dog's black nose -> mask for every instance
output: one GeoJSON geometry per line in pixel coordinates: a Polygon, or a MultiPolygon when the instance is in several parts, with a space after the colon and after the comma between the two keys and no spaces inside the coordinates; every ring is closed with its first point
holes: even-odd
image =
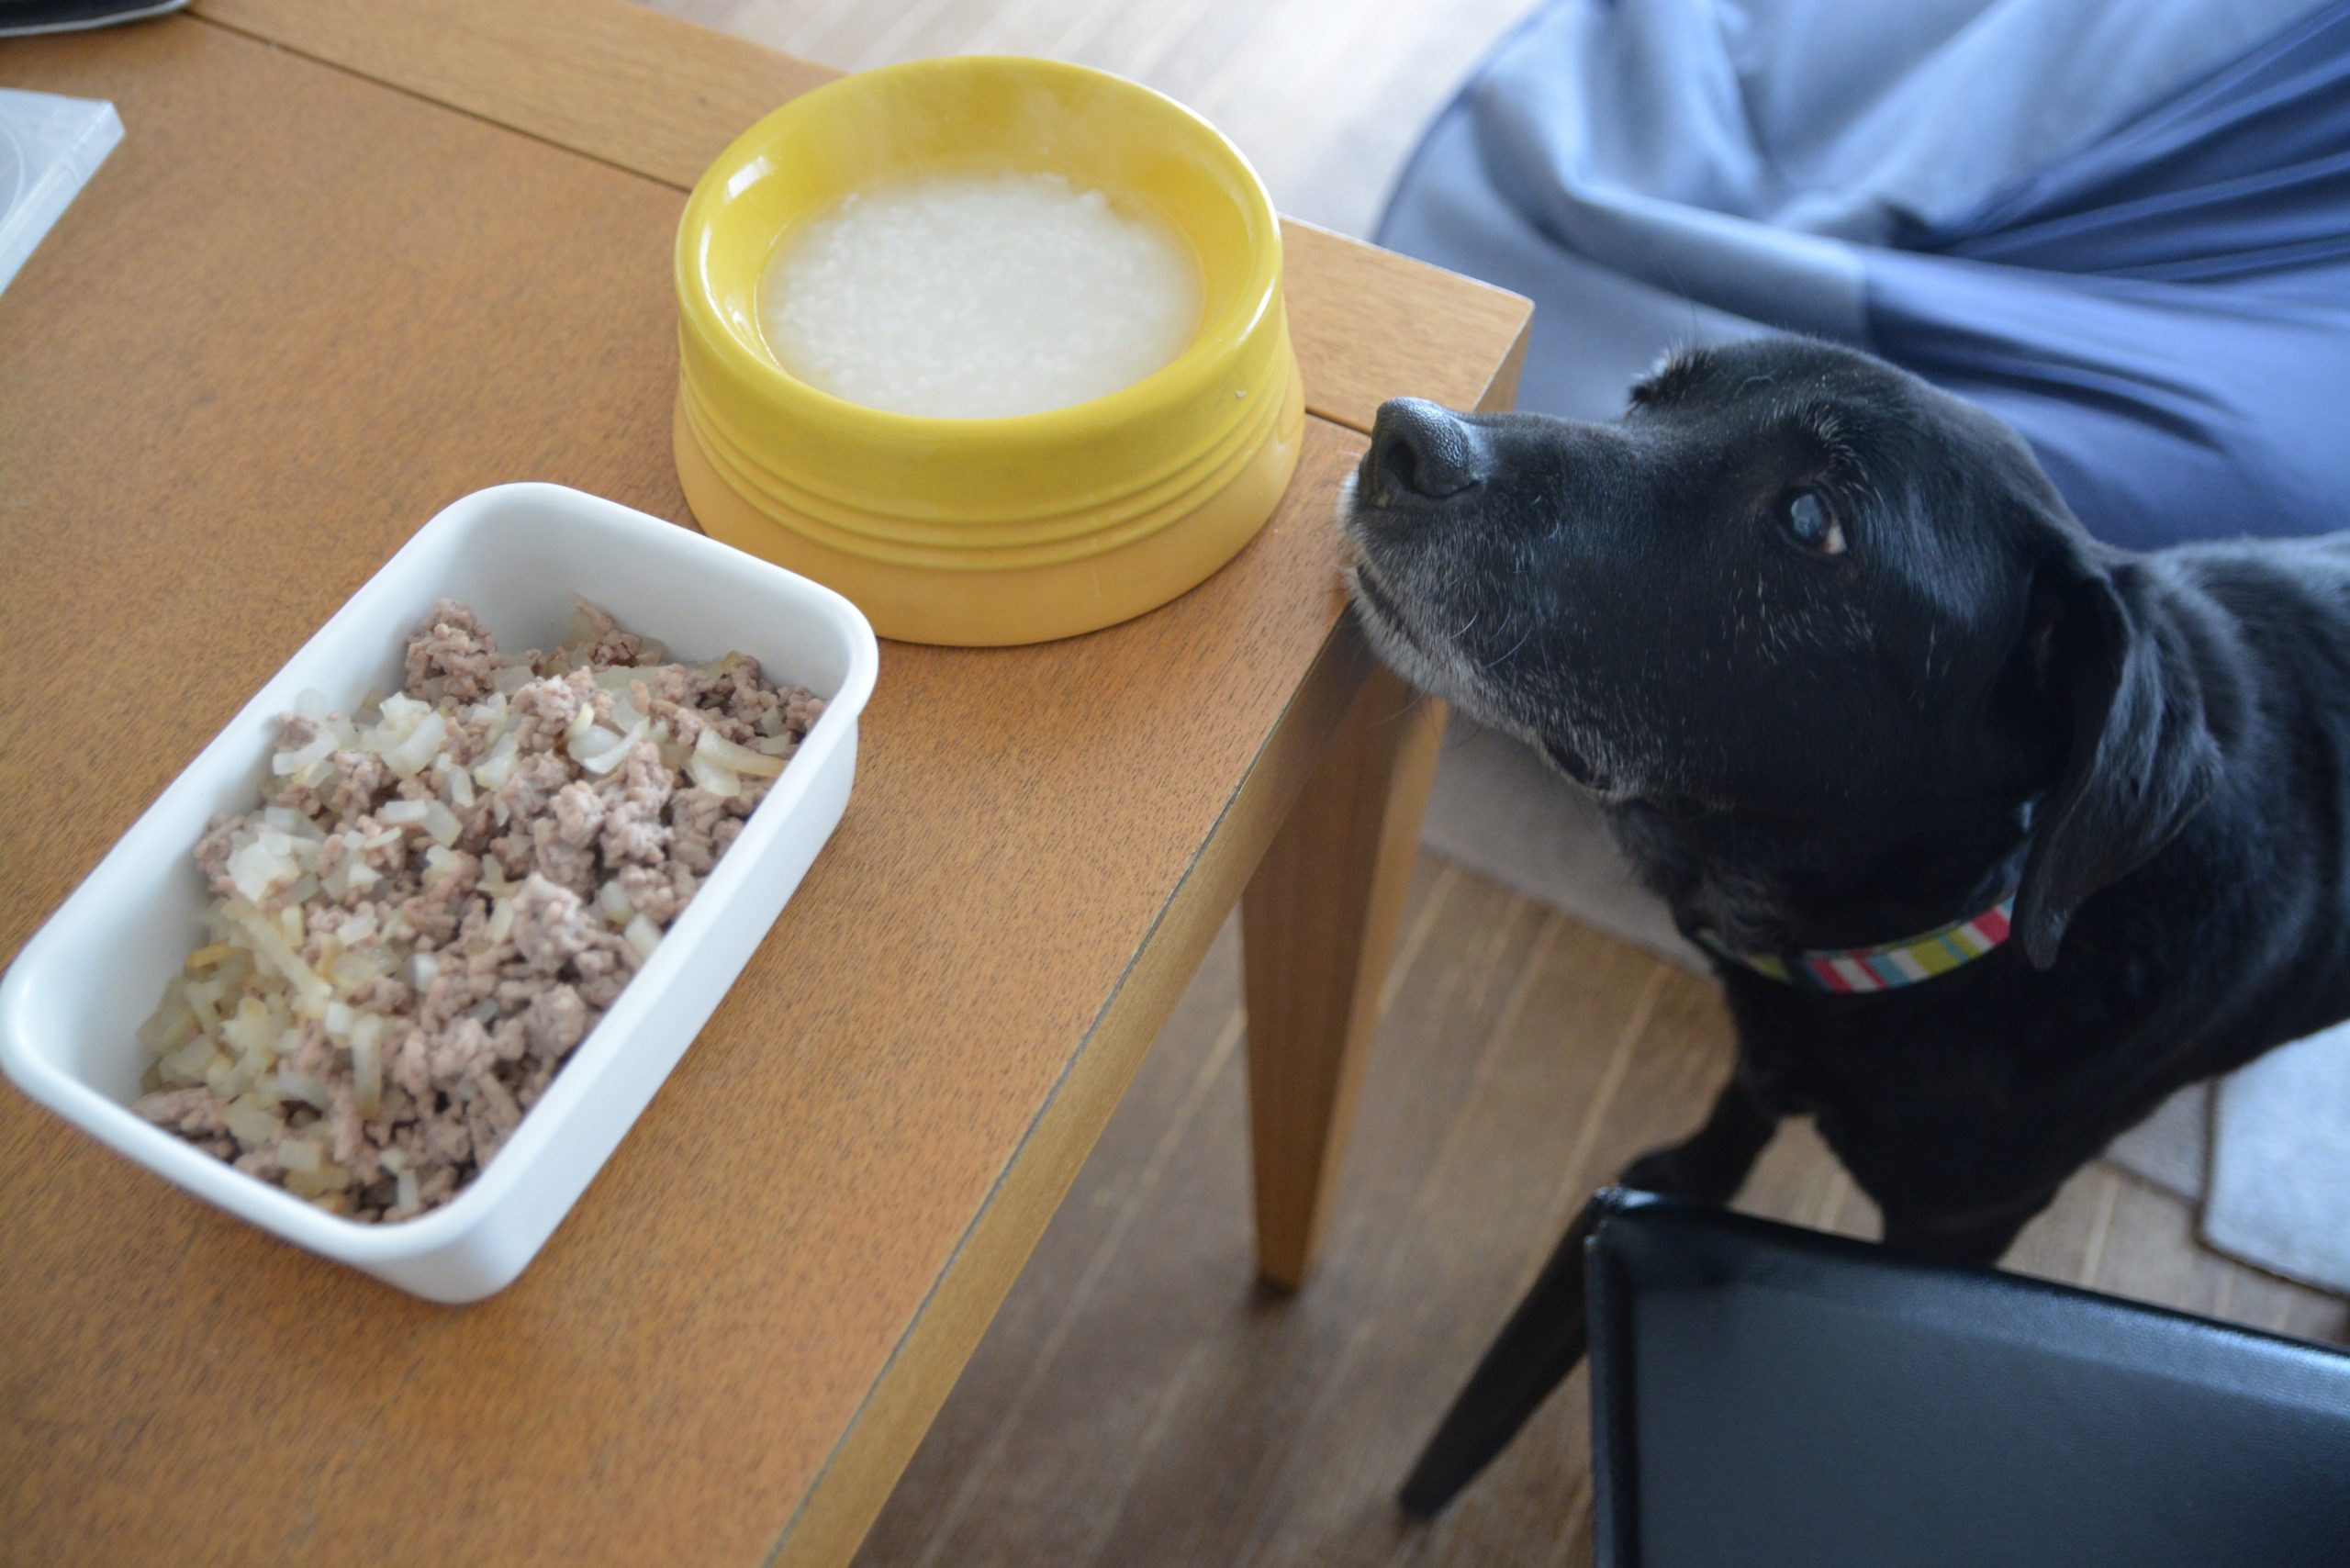
{"type": "Polygon", "coordinates": [[[1366,471],[1374,487],[1397,494],[1440,500],[1470,488],[1483,477],[1484,449],[1478,431],[1449,410],[1424,399],[1400,398],[1382,403],[1375,419],[1366,471]]]}

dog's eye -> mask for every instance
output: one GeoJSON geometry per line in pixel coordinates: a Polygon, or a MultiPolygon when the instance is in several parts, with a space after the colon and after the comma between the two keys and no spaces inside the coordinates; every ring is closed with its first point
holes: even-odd
{"type": "Polygon", "coordinates": [[[1847,549],[1846,536],[1829,501],[1817,491],[1800,487],[1787,492],[1778,502],[1778,516],[1781,525],[1796,542],[1815,554],[1830,556],[1842,554],[1847,549]]]}

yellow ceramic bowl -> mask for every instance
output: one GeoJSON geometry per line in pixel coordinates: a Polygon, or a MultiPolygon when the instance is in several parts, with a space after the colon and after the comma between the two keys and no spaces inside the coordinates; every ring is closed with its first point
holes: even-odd
{"type": "Polygon", "coordinates": [[[1304,409],[1281,288],[1281,232],[1261,183],[1238,151],[1207,123],[1168,98],[1107,73],[1060,62],[997,56],[922,61],[845,78],[798,98],[755,124],[707,170],[688,201],[676,252],[682,374],[673,433],[680,480],[696,517],[709,533],[834,587],[855,601],[886,637],[958,644],[1026,644],[1097,629],[1150,610],[1198,584],[1246,544],[1270,514],[1297,464],[1304,409]],[[833,398],[786,373],[761,336],[757,296],[771,253],[795,225],[860,185],[921,173],[994,168],[1052,171],[1161,219],[1190,242],[1203,282],[1203,317],[1190,347],[1166,368],[1116,393],[1065,409],[1001,420],[951,420],[890,413],[833,398]]]}

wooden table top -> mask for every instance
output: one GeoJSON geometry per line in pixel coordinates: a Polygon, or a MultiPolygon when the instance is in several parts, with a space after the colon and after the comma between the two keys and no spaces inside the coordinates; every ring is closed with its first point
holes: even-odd
{"type": "MultiPolygon", "coordinates": [[[[1002,1209],[1061,1191],[1028,1168],[1074,1169],[1100,1120],[1064,1107],[1124,1085],[1092,1058],[1128,992],[1181,984],[1180,946],[1157,941],[1182,902],[1340,622],[1331,500],[1380,398],[1410,391],[1473,405],[1513,374],[1528,308],[1511,297],[1292,225],[1287,286],[1313,415],[1296,485],[1263,536],[1200,589],[1123,628],[1043,647],[975,652],[886,644],[854,800],[837,836],[698,1042],[535,1264],[501,1295],[464,1310],[431,1306],[284,1246],[118,1160],[10,1092],[0,1106],[0,1562],[736,1562],[792,1554],[794,1522],[858,1426],[928,1418],[890,1403],[888,1372],[955,1299],[944,1284],[1002,1209]]],[[[115,101],[127,136],[0,301],[0,955],[11,957],[119,833],[254,689],[417,527],[454,497],[506,479],[552,479],[687,521],[666,447],[676,364],[668,255],[684,187],[733,133],[822,72],[621,4],[218,0],[193,17],[0,46],[8,84],[115,101]]]]}

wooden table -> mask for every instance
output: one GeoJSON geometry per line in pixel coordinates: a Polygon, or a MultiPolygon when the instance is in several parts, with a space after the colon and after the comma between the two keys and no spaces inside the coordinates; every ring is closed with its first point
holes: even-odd
{"type": "MultiPolygon", "coordinates": [[[[1274,1282],[1303,1282],[1338,1151],[1441,721],[1374,670],[1343,615],[1330,504],[1382,398],[1404,391],[1490,409],[1509,399],[1529,308],[1513,297],[1292,224],[1287,289],[1312,414],[1296,485],[1260,540],[1203,588],[1126,627],[1048,646],[980,653],[890,644],[865,728],[865,773],[838,836],[677,1073],[532,1270],[501,1296],[461,1311],[426,1305],[280,1245],[115,1159],[10,1092],[0,1098],[0,1562],[32,1563],[833,1563],[848,1558],[1062,1195],[1211,936],[1244,890],[1261,1268],[1274,1282]]],[[[666,441],[675,364],[668,252],[685,187],[733,134],[825,72],[611,0],[208,0],[194,15],[101,34],[0,44],[0,83],[116,101],[128,136],[0,301],[0,953],[11,954],[206,737],[410,532],[454,496],[509,478],[554,479],[685,522],[666,441]]]]}

